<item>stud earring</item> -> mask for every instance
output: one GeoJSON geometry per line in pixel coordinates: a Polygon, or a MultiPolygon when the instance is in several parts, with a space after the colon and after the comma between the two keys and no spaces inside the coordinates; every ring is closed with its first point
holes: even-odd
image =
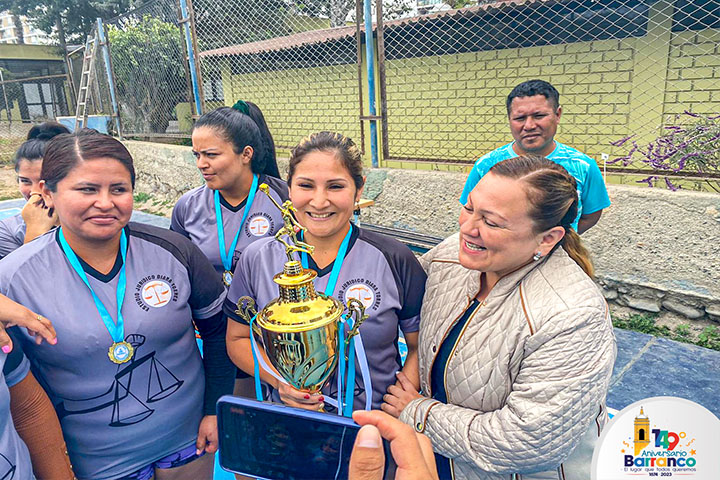
{"type": "Polygon", "coordinates": [[[537,252],[532,256],[533,261],[538,261],[542,256],[543,255],[539,252],[537,252]]]}

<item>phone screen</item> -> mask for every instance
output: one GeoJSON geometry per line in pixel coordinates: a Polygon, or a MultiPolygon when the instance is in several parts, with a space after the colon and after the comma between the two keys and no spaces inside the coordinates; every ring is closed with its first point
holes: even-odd
{"type": "Polygon", "coordinates": [[[249,406],[236,403],[226,403],[221,401],[218,406],[221,437],[220,444],[220,462],[222,467],[233,472],[273,480],[296,480],[347,479],[350,456],[359,427],[347,419],[309,412],[299,412],[295,409],[267,404],[249,406]]]}

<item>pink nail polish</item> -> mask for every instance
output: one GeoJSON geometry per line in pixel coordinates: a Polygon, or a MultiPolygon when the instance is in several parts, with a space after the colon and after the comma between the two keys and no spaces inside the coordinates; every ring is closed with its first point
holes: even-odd
{"type": "Polygon", "coordinates": [[[9,345],[5,345],[2,347],[2,351],[6,354],[7,354],[11,351],[11,347],[9,345]]]}

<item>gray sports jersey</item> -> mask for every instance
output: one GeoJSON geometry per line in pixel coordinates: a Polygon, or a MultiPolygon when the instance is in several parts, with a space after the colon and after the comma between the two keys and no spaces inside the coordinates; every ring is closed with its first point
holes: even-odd
{"type": "MultiPolygon", "coordinates": [[[[192,319],[204,319],[219,314],[225,292],[209,262],[191,242],[174,232],[146,225],[130,223],[126,229],[128,244],[126,263],[127,287],[122,311],[125,324],[125,339],[135,347],[135,354],[129,362],[117,366],[108,359],[108,352],[112,339],[101,319],[88,289],[70,265],[59,244],[57,232],[50,233],[16,250],[0,262],[0,289],[5,295],[50,319],[57,331],[58,345],[36,345],[26,331],[22,331],[23,346],[33,365],[34,372],[47,391],[57,410],[75,473],[79,478],[107,479],[129,474],[194,442],[202,415],[205,377],[202,361],[196,343],[192,319]]],[[[80,260],[94,290],[115,320],[117,315],[116,290],[121,262],[120,254],[110,274],[102,274],[80,260]]]]}
{"type": "Polygon", "coordinates": [[[21,214],[17,214],[0,220],[0,259],[4,258],[7,255],[24,244],[26,229],[26,225],[21,214]]]}
{"type": "MultiPolygon", "coordinates": [[[[408,248],[392,238],[354,227],[346,257],[341,269],[333,296],[346,304],[350,298],[358,298],[365,306],[368,317],[359,329],[368,359],[373,390],[372,407],[379,408],[387,388],[396,382],[395,373],[401,366],[397,343],[398,337],[398,326],[406,333],[419,331],[420,309],[423,296],[426,276],[414,255],[408,248]]],[[[242,296],[251,296],[261,308],[278,296],[278,287],[272,280],[273,275],[282,271],[283,266],[287,259],[283,245],[273,239],[264,239],[248,247],[238,263],[224,306],[224,312],[234,320],[244,322],[235,312],[237,300],[242,296]]],[[[319,273],[315,283],[317,291],[324,291],[328,281],[333,264],[320,270],[309,256],[309,267],[319,273]]],[[[354,409],[365,409],[365,394],[359,364],[357,364],[356,390],[354,409]]],[[[336,398],[337,381],[334,375],[322,390],[327,395],[336,398]]]]}
{"type": "Polygon", "coordinates": [[[34,478],[29,454],[27,448],[16,432],[10,413],[10,397],[8,387],[12,387],[27,376],[29,369],[29,363],[17,346],[10,354],[15,357],[14,368],[8,373],[4,365],[9,356],[0,351],[0,479],[25,480],[30,480],[34,478]],[[3,371],[7,372],[6,376],[3,371]]]}
{"type": "MultiPolygon", "coordinates": [[[[206,256],[221,275],[224,270],[219,248],[214,201],[214,191],[204,185],[185,193],[178,201],[172,213],[171,230],[178,232],[190,239],[206,256]]],[[[264,193],[258,191],[239,237],[233,257],[232,268],[234,269],[238,259],[245,248],[256,240],[274,235],[284,224],[279,210],[271,202],[264,193]]],[[[225,251],[229,249],[238,230],[244,213],[246,201],[235,207],[231,206],[220,194],[220,199],[225,238],[225,251]]],[[[288,199],[288,188],[286,183],[279,179],[261,174],[258,182],[268,184],[272,197],[281,204],[288,199]]]]}

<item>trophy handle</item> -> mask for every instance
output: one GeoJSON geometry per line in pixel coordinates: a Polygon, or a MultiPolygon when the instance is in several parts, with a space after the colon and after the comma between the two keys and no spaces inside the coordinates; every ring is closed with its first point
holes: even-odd
{"type": "MultiPolygon", "coordinates": [[[[236,303],[237,308],[235,311],[242,319],[246,321],[249,325],[253,316],[257,315],[256,305],[254,299],[248,296],[241,296],[236,303]]],[[[255,334],[261,337],[261,332],[256,322],[253,326],[254,326],[255,334]]]]}
{"type": "Polygon", "coordinates": [[[354,316],[354,323],[353,327],[349,333],[346,341],[346,345],[350,345],[349,344],[350,339],[359,333],[359,328],[361,325],[368,317],[365,313],[365,307],[362,302],[354,298],[350,298],[347,303],[347,308],[350,313],[354,316]]]}

